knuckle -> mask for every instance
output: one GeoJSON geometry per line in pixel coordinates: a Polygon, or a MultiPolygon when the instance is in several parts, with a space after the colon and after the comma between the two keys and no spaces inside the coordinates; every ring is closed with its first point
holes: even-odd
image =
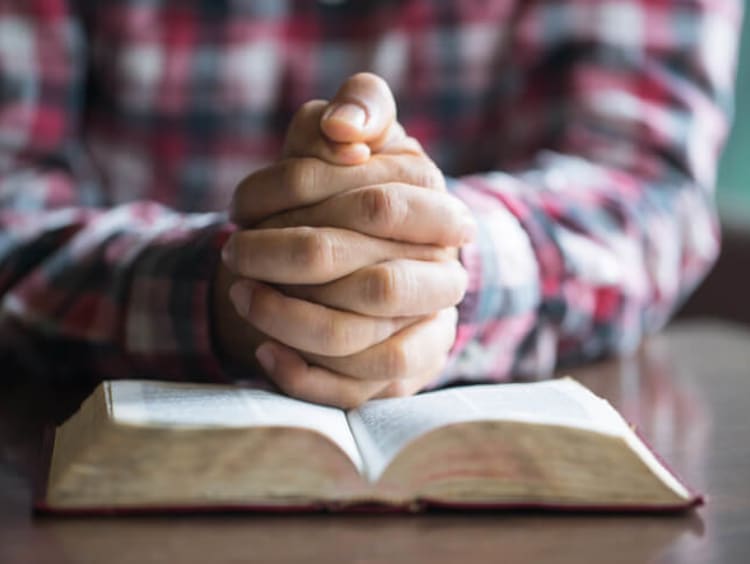
{"type": "Polygon", "coordinates": [[[318,337],[325,349],[322,353],[331,355],[338,351],[340,348],[341,331],[338,324],[334,322],[330,316],[325,316],[319,320],[317,329],[318,337]]]}
{"type": "Polygon", "coordinates": [[[400,275],[398,269],[388,265],[376,265],[372,269],[363,287],[365,294],[365,299],[368,303],[373,304],[389,312],[393,310],[397,304],[399,293],[399,283],[400,275]]]}
{"type": "Polygon", "coordinates": [[[445,180],[442,173],[435,163],[425,156],[422,156],[418,165],[413,168],[413,173],[415,176],[415,183],[419,186],[440,190],[445,190],[445,180]]]}
{"type": "Polygon", "coordinates": [[[383,352],[382,358],[383,368],[387,377],[396,381],[403,379],[409,373],[410,365],[410,355],[408,349],[400,339],[395,342],[388,345],[383,352]]]}
{"type": "Polygon", "coordinates": [[[292,206],[296,203],[307,203],[315,192],[319,176],[319,170],[315,163],[315,159],[305,158],[286,159],[279,164],[281,168],[280,173],[282,185],[282,189],[286,190],[291,197],[292,206]]]}
{"type": "Polygon", "coordinates": [[[340,322],[334,315],[327,315],[320,319],[318,330],[318,338],[322,349],[322,354],[330,356],[346,356],[356,352],[356,337],[352,327],[348,324],[340,322]]]}
{"type": "Polygon", "coordinates": [[[378,186],[361,192],[361,199],[362,215],[365,221],[370,225],[376,228],[381,235],[386,237],[392,234],[397,226],[402,222],[405,214],[404,203],[395,191],[384,186],[378,186]]]}
{"type": "Polygon", "coordinates": [[[324,275],[331,270],[335,261],[335,254],[334,245],[329,236],[319,230],[307,227],[302,227],[299,235],[292,246],[292,263],[307,271],[313,275],[324,275]]]}

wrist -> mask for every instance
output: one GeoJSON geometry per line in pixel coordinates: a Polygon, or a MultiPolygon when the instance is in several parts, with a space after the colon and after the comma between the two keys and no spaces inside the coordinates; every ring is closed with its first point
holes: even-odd
{"type": "MultiPolygon", "coordinates": [[[[215,354],[212,339],[212,287],[219,251],[227,230],[223,217],[217,214],[214,222],[207,224],[204,216],[200,217],[188,215],[180,216],[179,222],[172,231],[163,231],[159,237],[151,237],[131,264],[122,331],[122,350],[128,357],[128,370],[148,378],[159,378],[173,380],[224,380],[225,376],[215,354]]],[[[159,209],[160,213],[172,213],[159,209]]]]}
{"type": "Polygon", "coordinates": [[[248,322],[240,316],[231,300],[229,292],[230,288],[237,278],[220,260],[214,280],[212,291],[212,331],[214,351],[216,355],[224,365],[238,365],[244,371],[248,370],[255,374],[262,374],[263,371],[255,356],[255,351],[260,344],[268,338],[256,329],[248,322]]]}

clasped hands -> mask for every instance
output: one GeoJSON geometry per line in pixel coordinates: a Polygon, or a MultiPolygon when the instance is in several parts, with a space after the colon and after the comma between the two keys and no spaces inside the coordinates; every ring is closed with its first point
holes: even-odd
{"type": "Polygon", "coordinates": [[[396,105],[386,82],[371,74],[361,73],[348,78],[331,102],[314,100],[301,107],[290,124],[281,160],[246,177],[236,189],[229,215],[238,228],[224,246],[213,294],[215,340],[222,353],[243,365],[257,367],[256,360],[270,380],[291,397],[350,409],[371,398],[413,395],[434,379],[443,369],[456,336],[457,306],[467,289],[467,275],[458,259],[458,248],[474,239],[476,226],[464,203],[447,193],[441,172],[396,120],[396,105]]]}

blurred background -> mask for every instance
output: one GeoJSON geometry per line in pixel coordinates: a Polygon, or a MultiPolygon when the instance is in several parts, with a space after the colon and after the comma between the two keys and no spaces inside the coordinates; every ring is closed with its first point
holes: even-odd
{"type": "Polygon", "coordinates": [[[722,160],[718,185],[718,194],[720,209],[726,224],[745,224],[750,230],[750,29],[750,5],[747,5],[745,11],[740,59],[738,69],[736,96],[736,110],[734,126],[722,160]]]}
{"type": "Polygon", "coordinates": [[[713,316],[750,324],[750,244],[750,4],[746,4],[741,47],[736,86],[736,101],[734,125],[721,162],[717,188],[717,198],[723,225],[723,242],[721,255],[715,268],[695,294],[682,309],[681,316],[713,316]]]}

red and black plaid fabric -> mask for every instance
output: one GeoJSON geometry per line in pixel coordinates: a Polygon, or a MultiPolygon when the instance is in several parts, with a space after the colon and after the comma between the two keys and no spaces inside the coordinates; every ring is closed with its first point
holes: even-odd
{"type": "Polygon", "coordinates": [[[712,198],[717,158],[727,132],[741,8],[739,0],[442,0],[318,0],[0,0],[0,322],[5,350],[19,347],[16,328],[43,345],[41,357],[64,360],[74,373],[101,377],[226,378],[212,346],[208,294],[221,243],[229,229],[224,210],[238,180],[277,157],[290,116],[307,99],[330,97],[347,75],[368,69],[385,77],[396,95],[401,123],[420,141],[446,174],[451,190],[474,210],[480,227],[478,241],[462,250],[462,260],[470,274],[470,289],[460,307],[460,326],[450,365],[435,385],[457,379],[504,379],[515,374],[546,374],[559,363],[584,360],[634,348],[644,334],[662,326],[675,306],[697,283],[717,255],[718,237],[712,198]]]}

